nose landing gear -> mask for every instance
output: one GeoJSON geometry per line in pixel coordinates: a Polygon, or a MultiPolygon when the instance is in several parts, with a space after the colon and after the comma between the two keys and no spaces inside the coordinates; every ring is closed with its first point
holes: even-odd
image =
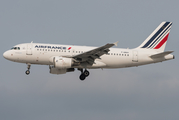
{"type": "Polygon", "coordinates": [[[89,74],[89,71],[85,69],[85,71],[83,73],[83,69],[77,69],[81,71],[81,75],[79,77],[81,81],[85,80],[85,78],[89,76],[90,72],[89,74]]]}
{"type": "Polygon", "coordinates": [[[25,72],[27,76],[28,75],[30,74],[30,70],[31,64],[27,64],[27,69],[29,69],[25,72]]]}

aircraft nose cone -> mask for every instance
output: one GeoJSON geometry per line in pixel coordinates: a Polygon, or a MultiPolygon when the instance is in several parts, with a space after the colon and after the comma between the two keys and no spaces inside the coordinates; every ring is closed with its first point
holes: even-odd
{"type": "Polygon", "coordinates": [[[8,59],[8,55],[7,51],[3,53],[3,57],[6,59],[8,59]]]}

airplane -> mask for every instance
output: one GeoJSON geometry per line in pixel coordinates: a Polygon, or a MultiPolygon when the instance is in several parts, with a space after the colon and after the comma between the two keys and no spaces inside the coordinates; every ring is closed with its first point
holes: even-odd
{"type": "Polygon", "coordinates": [[[118,42],[113,43],[109,43],[103,46],[99,47],[82,46],[68,45],[54,44],[32,43],[34,42],[29,43],[25,43],[16,45],[10,50],[6,51],[3,55],[5,59],[15,62],[23,63],[27,63],[27,71],[24,72],[28,75],[30,74],[30,70],[31,64],[49,65],[50,73],[53,74],[64,74],[68,72],[74,72],[76,68],[78,70],[82,72],[79,77],[81,81],[85,80],[89,76],[90,72],[86,69],[95,69],[99,68],[103,69],[122,68],[131,67],[161,62],[164,61],[174,59],[174,55],[170,54],[174,51],[164,51],[170,31],[173,22],[162,22],[146,39],[141,45],[136,48],[132,49],[110,48],[115,45],[116,47],[118,42]]]}

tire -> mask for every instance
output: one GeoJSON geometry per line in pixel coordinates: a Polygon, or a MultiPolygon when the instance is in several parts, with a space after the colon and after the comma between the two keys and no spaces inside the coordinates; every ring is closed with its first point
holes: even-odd
{"type": "Polygon", "coordinates": [[[29,76],[30,72],[28,69],[25,73],[26,73],[27,76],[28,74],[29,76]]]}
{"type": "Polygon", "coordinates": [[[80,77],[79,77],[81,81],[85,80],[86,77],[85,74],[81,74],[80,77]]]}

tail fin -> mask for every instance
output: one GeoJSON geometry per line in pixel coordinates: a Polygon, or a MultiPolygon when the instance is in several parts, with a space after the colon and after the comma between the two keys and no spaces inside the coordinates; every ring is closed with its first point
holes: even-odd
{"type": "Polygon", "coordinates": [[[162,22],[149,36],[138,48],[149,49],[155,49],[160,51],[164,51],[166,44],[170,31],[172,24],[172,22],[162,22]]]}

